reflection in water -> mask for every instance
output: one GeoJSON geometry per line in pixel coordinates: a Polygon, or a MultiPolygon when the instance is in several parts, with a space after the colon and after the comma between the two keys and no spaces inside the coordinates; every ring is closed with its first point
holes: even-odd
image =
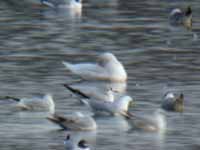
{"type": "Polygon", "coordinates": [[[111,134],[116,132],[121,133],[129,130],[130,128],[130,126],[126,119],[124,117],[120,116],[112,117],[114,116],[99,116],[97,115],[95,116],[94,117],[100,129],[102,129],[100,128],[105,129],[97,132],[101,132],[105,134],[111,134]]]}
{"type": "Polygon", "coordinates": [[[197,33],[193,33],[193,40],[196,41],[198,40],[198,36],[197,33]]]}

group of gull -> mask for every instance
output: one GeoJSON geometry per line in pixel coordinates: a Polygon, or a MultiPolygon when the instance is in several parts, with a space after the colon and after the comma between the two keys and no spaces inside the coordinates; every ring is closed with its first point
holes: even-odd
{"type": "MultiPolygon", "coordinates": [[[[40,0],[40,5],[46,6],[52,9],[57,10],[62,9],[66,10],[67,9],[69,13],[73,16],[78,16],[80,17],[82,13],[82,0],[69,0],[69,2],[65,0],[40,0]]],[[[192,27],[192,10],[190,6],[189,6],[184,10],[182,10],[178,8],[173,9],[170,14],[169,17],[169,19],[170,25],[175,26],[183,26],[188,29],[190,30],[192,27]]]]}
{"type": "MultiPolygon", "coordinates": [[[[91,110],[94,114],[102,115],[117,116],[121,116],[125,119],[130,123],[132,127],[146,131],[150,131],[155,132],[165,131],[166,127],[165,115],[164,115],[166,111],[182,112],[184,108],[184,98],[183,94],[177,95],[172,92],[168,92],[163,96],[161,104],[161,109],[156,110],[154,114],[150,116],[142,116],[131,113],[129,110],[130,105],[133,101],[132,97],[126,94],[126,90],[127,74],[124,67],[120,61],[116,57],[116,56],[109,52],[107,52],[97,56],[97,61],[94,63],[86,63],[72,64],[68,62],[63,62],[64,66],[73,74],[79,76],[83,80],[89,83],[88,89],[80,83],[68,84],[64,85],[68,90],[77,95],[80,102],[91,110]],[[96,87],[97,84],[91,84],[95,81],[96,82],[103,82],[109,86],[96,87]],[[122,88],[118,88],[116,85],[119,83],[122,84],[122,88]]],[[[10,96],[5,96],[4,99],[11,99],[17,102],[16,108],[21,110],[34,111],[45,111],[50,112],[51,115],[46,118],[54,123],[58,125],[63,129],[69,131],[92,131],[97,130],[98,126],[94,118],[90,115],[86,115],[82,112],[78,112],[73,115],[66,116],[58,115],[55,111],[55,104],[51,94],[47,94],[42,97],[24,98],[18,98],[10,96]]],[[[187,28],[191,27],[192,12],[189,6],[185,12],[179,9],[175,9],[171,12],[169,17],[171,25],[183,25],[187,27],[187,28]]],[[[65,141],[66,145],[73,149],[88,150],[90,149],[88,145],[86,140],[82,139],[78,141],[76,145],[71,144],[71,135],[67,134],[65,141]]],[[[82,9],[81,0],[71,0],[70,8],[82,9]]],[[[60,6],[52,0],[41,0],[41,3],[50,7],[54,8],[60,6]]]]}
{"type": "MultiPolygon", "coordinates": [[[[91,110],[95,114],[101,115],[118,116],[122,116],[130,123],[132,127],[146,131],[159,132],[165,130],[166,124],[163,110],[159,109],[156,112],[153,116],[146,117],[137,115],[129,111],[129,105],[133,100],[131,96],[125,94],[124,89],[123,92],[111,86],[107,86],[105,89],[101,89],[95,92],[90,89],[96,89],[95,85],[89,89],[82,87],[81,82],[68,85],[69,84],[65,84],[65,87],[76,95],[77,95],[80,102],[91,110]]],[[[54,123],[58,125],[63,129],[69,131],[92,131],[97,130],[98,126],[95,120],[92,115],[87,115],[82,112],[78,112],[72,115],[66,116],[59,115],[55,113],[55,105],[51,94],[47,94],[40,98],[36,97],[32,98],[21,98],[21,99],[9,96],[6,96],[5,99],[12,99],[18,102],[17,103],[16,107],[22,110],[39,111],[49,111],[51,115],[46,118],[54,123]]],[[[86,63],[72,64],[68,62],[63,62],[64,66],[73,74],[79,76],[83,80],[87,80],[87,82],[100,81],[106,82],[109,85],[120,83],[127,83],[127,74],[123,65],[112,53],[107,52],[97,56],[97,63],[86,63]]],[[[177,97],[171,92],[167,92],[164,96],[161,107],[165,110],[183,112],[183,94],[177,97]]],[[[80,149],[89,149],[85,140],[80,140],[76,146],[80,149]]],[[[65,140],[65,144],[69,144],[70,140],[70,134],[68,134],[65,140]]]]}

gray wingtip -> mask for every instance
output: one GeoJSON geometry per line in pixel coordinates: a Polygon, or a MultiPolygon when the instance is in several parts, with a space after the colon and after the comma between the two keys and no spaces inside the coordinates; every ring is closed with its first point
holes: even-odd
{"type": "Polygon", "coordinates": [[[22,99],[16,97],[10,96],[2,96],[4,97],[0,97],[0,99],[10,100],[14,100],[14,101],[18,102],[22,99]]]}

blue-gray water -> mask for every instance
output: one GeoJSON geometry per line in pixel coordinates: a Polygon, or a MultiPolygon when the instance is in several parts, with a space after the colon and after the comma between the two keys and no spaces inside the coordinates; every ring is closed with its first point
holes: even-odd
{"type": "MultiPolygon", "coordinates": [[[[64,60],[72,62],[89,61],[95,61],[95,56],[103,52],[112,52],[124,65],[128,73],[128,93],[136,100],[136,106],[130,110],[139,114],[148,114],[160,107],[161,99],[164,93],[168,90],[183,92],[185,96],[185,110],[182,114],[178,113],[167,113],[167,132],[163,135],[155,133],[148,133],[136,130],[132,131],[126,131],[127,122],[119,118],[98,118],[97,121],[99,128],[96,134],[96,142],[93,143],[94,149],[101,150],[128,150],[132,149],[143,150],[161,150],[176,149],[187,150],[192,149],[198,150],[200,147],[200,117],[199,113],[200,101],[200,60],[199,62],[200,51],[199,41],[200,27],[199,19],[200,9],[199,0],[177,0],[173,1],[167,0],[111,0],[107,1],[91,0],[83,0],[83,8],[82,17],[71,16],[68,11],[54,11],[44,8],[39,7],[28,0],[24,1],[12,0],[0,0],[0,95],[9,95],[21,97],[30,97],[38,93],[45,93],[49,92],[53,94],[56,104],[56,110],[58,113],[65,114],[79,110],[89,112],[85,107],[78,105],[76,98],[71,96],[71,93],[62,86],[63,83],[69,83],[78,79],[67,71],[61,62],[64,60]],[[176,29],[169,28],[168,19],[168,15],[171,9],[177,7],[183,8],[190,4],[193,10],[193,31],[188,31],[182,28],[176,29]]],[[[15,149],[24,150],[34,149],[53,150],[63,150],[64,132],[56,131],[53,125],[46,120],[41,114],[28,112],[13,112],[10,102],[1,101],[0,110],[0,150],[7,150],[15,149]]]]}

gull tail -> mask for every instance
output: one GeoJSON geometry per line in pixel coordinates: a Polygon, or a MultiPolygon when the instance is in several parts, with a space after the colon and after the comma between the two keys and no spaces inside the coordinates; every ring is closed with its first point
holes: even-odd
{"type": "Polygon", "coordinates": [[[82,97],[83,98],[89,99],[91,97],[89,97],[80,91],[71,87],[70,85],[66,84],[64,84],[64,88],[65,87],[73,93],[78,95],[82,97]]]}
{"type": "Polygon", "coordinates": [[[16,101],[17,102],[21,101],[19,100],[21,99],[11,96],[3,96],[5,97],[0,97],[0,99],[10,100],[9,99],[16,101]]]}

